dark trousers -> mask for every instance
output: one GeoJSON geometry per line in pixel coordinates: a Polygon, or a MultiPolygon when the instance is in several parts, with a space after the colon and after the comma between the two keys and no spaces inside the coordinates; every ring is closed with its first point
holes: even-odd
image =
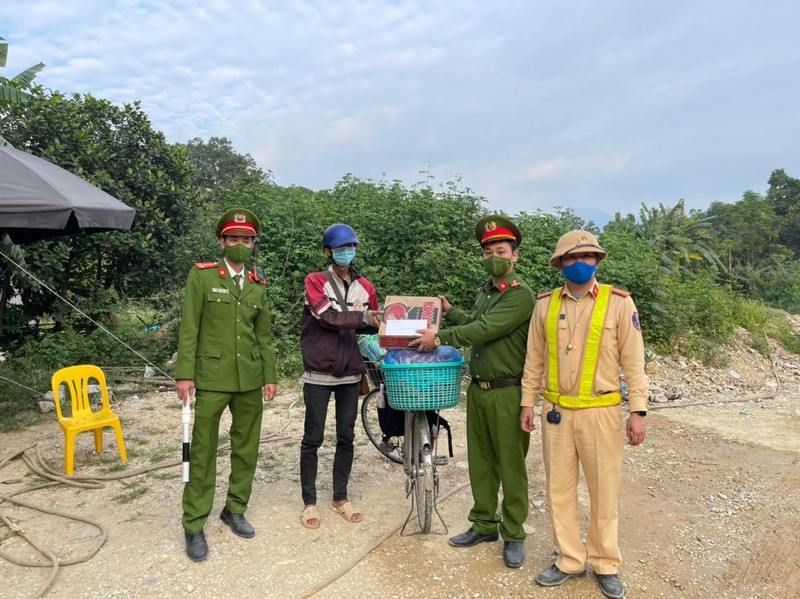
{"type": "Polygon", "coordinates": [[[304,435],[301,443],[300,470],[302,497],[305,505],[312,505],[317,503],[316,484],[318,461],[317,452],[323,441],[327,414],[331,393],[334,393],[337,442],[333,466],[333,501],[347,500],[347,487],[353,461],[354,428],[358,409],[358,398],[360,383],[356,383],[330,386],[305,384],[303,389],[306,411],[305,416],[304,435]]]}

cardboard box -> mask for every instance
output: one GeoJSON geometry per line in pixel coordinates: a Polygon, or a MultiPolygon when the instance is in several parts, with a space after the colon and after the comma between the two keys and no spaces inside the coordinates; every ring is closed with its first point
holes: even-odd
{"type": "Polygon", "coordinates": [[[387,296],[384,305],[384,320],[379,327],[379,343],[382,348],[389,349],[407,348],[410,341],[415,339],[419,336],[413,329],[430,328],[437,332],[441,323],[442,311],[441,300],[437,297],[391,296],[387,296]],[[425,321],[401,323],[392,321],[425,321]]]}

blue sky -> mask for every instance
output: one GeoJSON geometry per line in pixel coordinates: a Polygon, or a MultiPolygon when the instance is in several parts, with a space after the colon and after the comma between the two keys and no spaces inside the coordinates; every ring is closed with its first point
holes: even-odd
{"type": "Polygon", "coordinates": [[[119,103],[139,100],[154,124],[171,142],[225,135],[241,153],[249,153],[283,185],[296,184],[316,189],[331,187],[347,172],[362,178],[400,180],[409,185],[425,180],[429,164],[434,187],[454,178],[487,199],[489,207],[514,213],[565,205],[603,225],[616,211],[637,213],[641,203],[672,205],[682,197],[689,207],[704,208],[712,201],[736,202],[745,190],[766,191],[769,174],[778,167],[800,177],[800,43],[800,2],[789,0],[644,2],[631,0],[515,1],[214,1],[17,0],[0,3],[0,33],[9,43],[8,77],[40,61],[48,65],[37,81],[50,89],[91,94],[119,103]]]}

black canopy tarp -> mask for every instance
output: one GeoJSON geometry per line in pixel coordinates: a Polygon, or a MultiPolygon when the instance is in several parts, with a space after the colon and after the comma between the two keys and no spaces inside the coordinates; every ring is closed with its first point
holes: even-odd
{"type": "Polygon", "coordinates": [[[0,147],[0,232],[8,233],[14,243],[25,243],[56,236],[115,230],[131,230],[135,215],[135,210],[81,178],[52,163],[28,153],[9,147],[0,147]]]}

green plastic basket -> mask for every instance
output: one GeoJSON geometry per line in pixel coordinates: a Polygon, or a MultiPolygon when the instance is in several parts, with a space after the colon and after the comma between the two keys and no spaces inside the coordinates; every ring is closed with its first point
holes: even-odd
{"type": "Polygon", "coordinates": [[[408,411],[423,410],[438,410],[453,407],[459,403],[461,395],[461,382],[464,360],[457,362],[422,364],[382,364],[386,390],[386,397],[390,406],[395,409],[408,411]]]}

